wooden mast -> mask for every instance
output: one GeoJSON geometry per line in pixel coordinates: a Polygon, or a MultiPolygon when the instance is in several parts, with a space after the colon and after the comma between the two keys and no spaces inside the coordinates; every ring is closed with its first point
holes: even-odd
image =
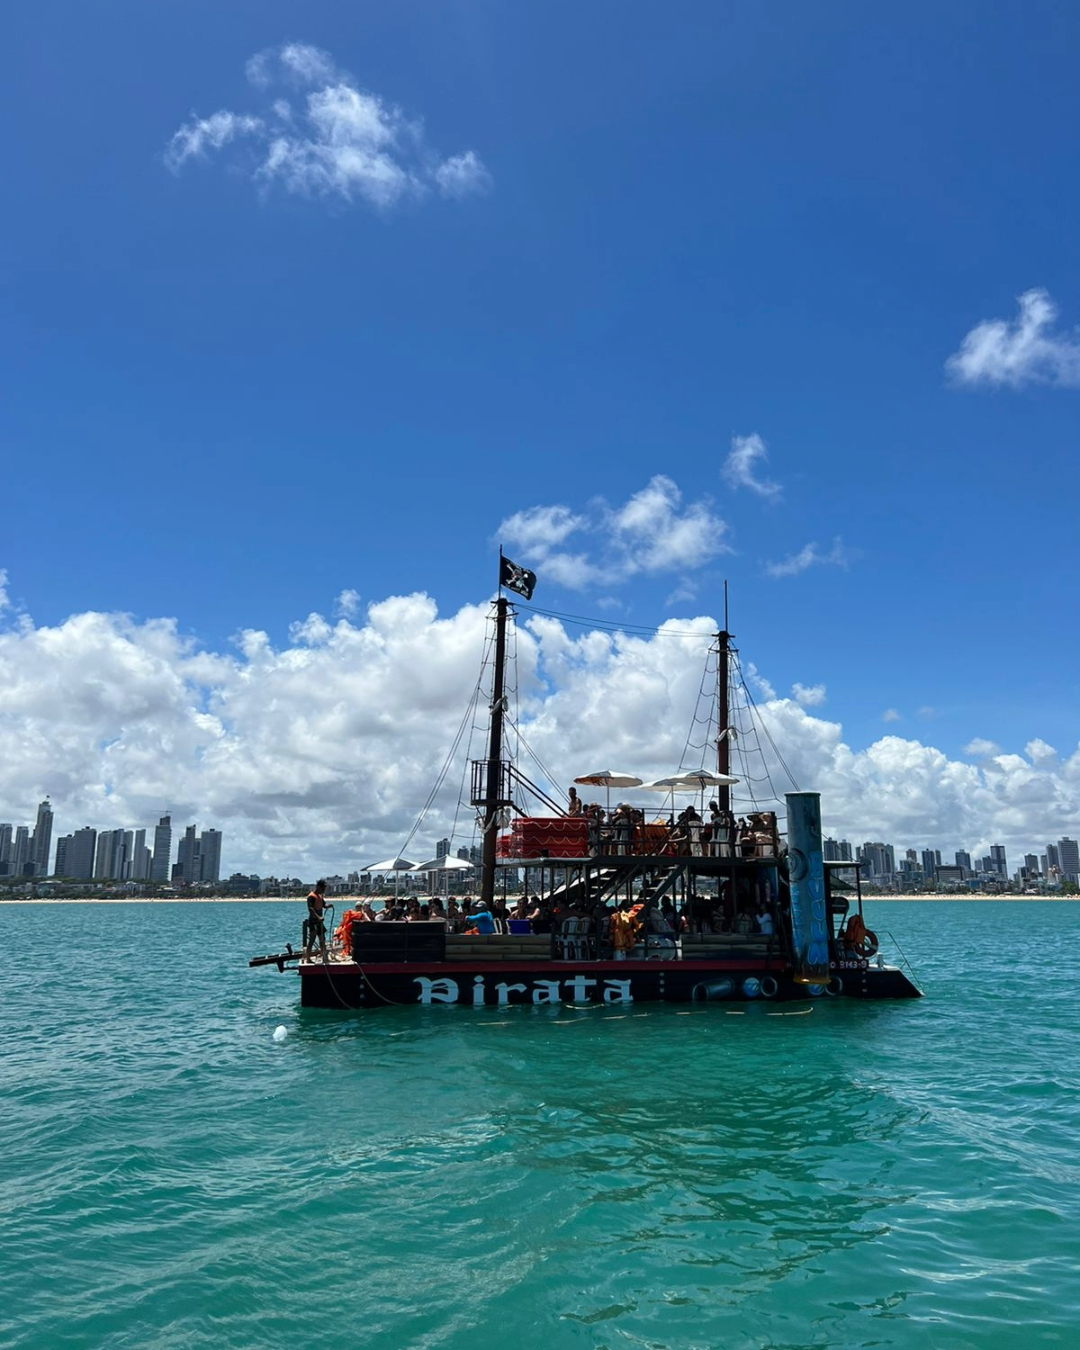
{"type": "MultiPolygon", "coordinates": [[[[724,627],[717,635],[717,715],[718,725],[717,748],[717,774],[730,775],[730,750],[729,663],[730,635],[727,630],[728,618],[727,581],[724,585],[724,627]]],[[[730,785],[725,784],[718,788],[717,803],[724,812],[730,812],[731,793],[730,785]]]]}
{"type": "Polygon", "coordinates": [[[502,592],[502,554],[500,549],[500,587],[496,602],[494,666],[490,710],[490,723],[483,821],[481,892],[482,907],[490,911],[494,901],[495,889],[495,869],[499,814],[502,804],[502,742],[504,707],[504,683],[506,640],[506,625],[509,603],[502,592]]]}

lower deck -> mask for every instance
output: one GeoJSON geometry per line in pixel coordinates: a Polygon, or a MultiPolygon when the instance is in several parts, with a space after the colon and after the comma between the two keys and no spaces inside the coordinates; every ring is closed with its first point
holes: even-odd
{"type": "Polygon", "coordinates": [[[837,951],[827,984],[815,985],[795,981],[788,960],[765,939],[650,939],[622,959],[594,957],[584,952],[560,951],[551,937],[535,935],[482,937],[449,935],[440,958],[403,952],[404,960],[315,959],[299,963],[302,1006],[341,1010],[384,1006],[453,1004],[475,1007],[522,1005],[787,1001],[840,996],[869,999],[919,997],[919,991],[903,971],[837,951]]]}

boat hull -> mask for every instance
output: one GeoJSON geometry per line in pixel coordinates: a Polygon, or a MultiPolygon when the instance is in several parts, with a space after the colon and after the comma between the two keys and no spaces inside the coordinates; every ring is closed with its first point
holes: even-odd
{"type": "Polygon", "coordinates": [[[395,1006],[457,1005],[475,1007],[543,1006],[552,1004],[727,1003],[787,1002],[837,998],[889,999],[921,997],[921,992],[899,968],[870,966],[835,970],[827,986],[797,983],[781,962],[643,961],[498,962],[373,963],[360,966],[352,962],[306,963],[299,967],[302,1007],[345,1010],[395,1006]]]}

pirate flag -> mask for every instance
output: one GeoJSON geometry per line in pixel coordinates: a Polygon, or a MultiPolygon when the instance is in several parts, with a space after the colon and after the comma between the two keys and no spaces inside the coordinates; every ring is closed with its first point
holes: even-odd
{"type": "Polygon", "coordinates": [[[526,600],[531,600],[536,581],[536,576],[534,572],[515,564],[505,557],[501,557],[500,585],[520,595],[526,600]]]}

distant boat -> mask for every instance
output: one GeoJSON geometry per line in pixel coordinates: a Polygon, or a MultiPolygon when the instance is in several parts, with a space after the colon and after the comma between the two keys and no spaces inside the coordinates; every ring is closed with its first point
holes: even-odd
{"type": "MultiPolygon", "coordinates": [[[[775,812],[754,809],[737,822],[731,811],[731,749],[739,734],[731,715],[732,662],[736,652],[726,625],[715,637],[715,768],[697,768],[646,783],[628,771],[583,772],[576,783],[652,790],[669,800],[666,814],[618,803],[614,810],[556,801],[557,789],[539,789],[504,752],[506,637],[514,610],[504,588],[530,599],[535,576],[501,558],[499,595],[493,603],[494,650],[487,757],[472,762],[471,795],[482,833],[481,910],[495,915],[499,873],[524,871],[527,894],[539,896],[551,932],[512,931],[501,916],[492,934],[448,932],[443,921],[353,921],[327,960],[302,958],[291,949],[249,962],[299,970],[302,1006],[335,1009],[372,1008],[392,1004],[489,1006],[575,1004],[807,1002],[816,998],[899,999],[922,995],[909,973],[879,956],[877,938],[866,924],[857,862],[823,862],[819,793],[794,790],[785,794],[786,831],[781,832],[775,812]],[[704,799],[711,794],[709,819],[692,805],[675,815],[675,796],[704,799]]],[[[410,866],[404,859],[392,859],[382,869],[410,866]]],[[[753,713],[753,700],[746,693],[741,711],[753,713]]]]}

